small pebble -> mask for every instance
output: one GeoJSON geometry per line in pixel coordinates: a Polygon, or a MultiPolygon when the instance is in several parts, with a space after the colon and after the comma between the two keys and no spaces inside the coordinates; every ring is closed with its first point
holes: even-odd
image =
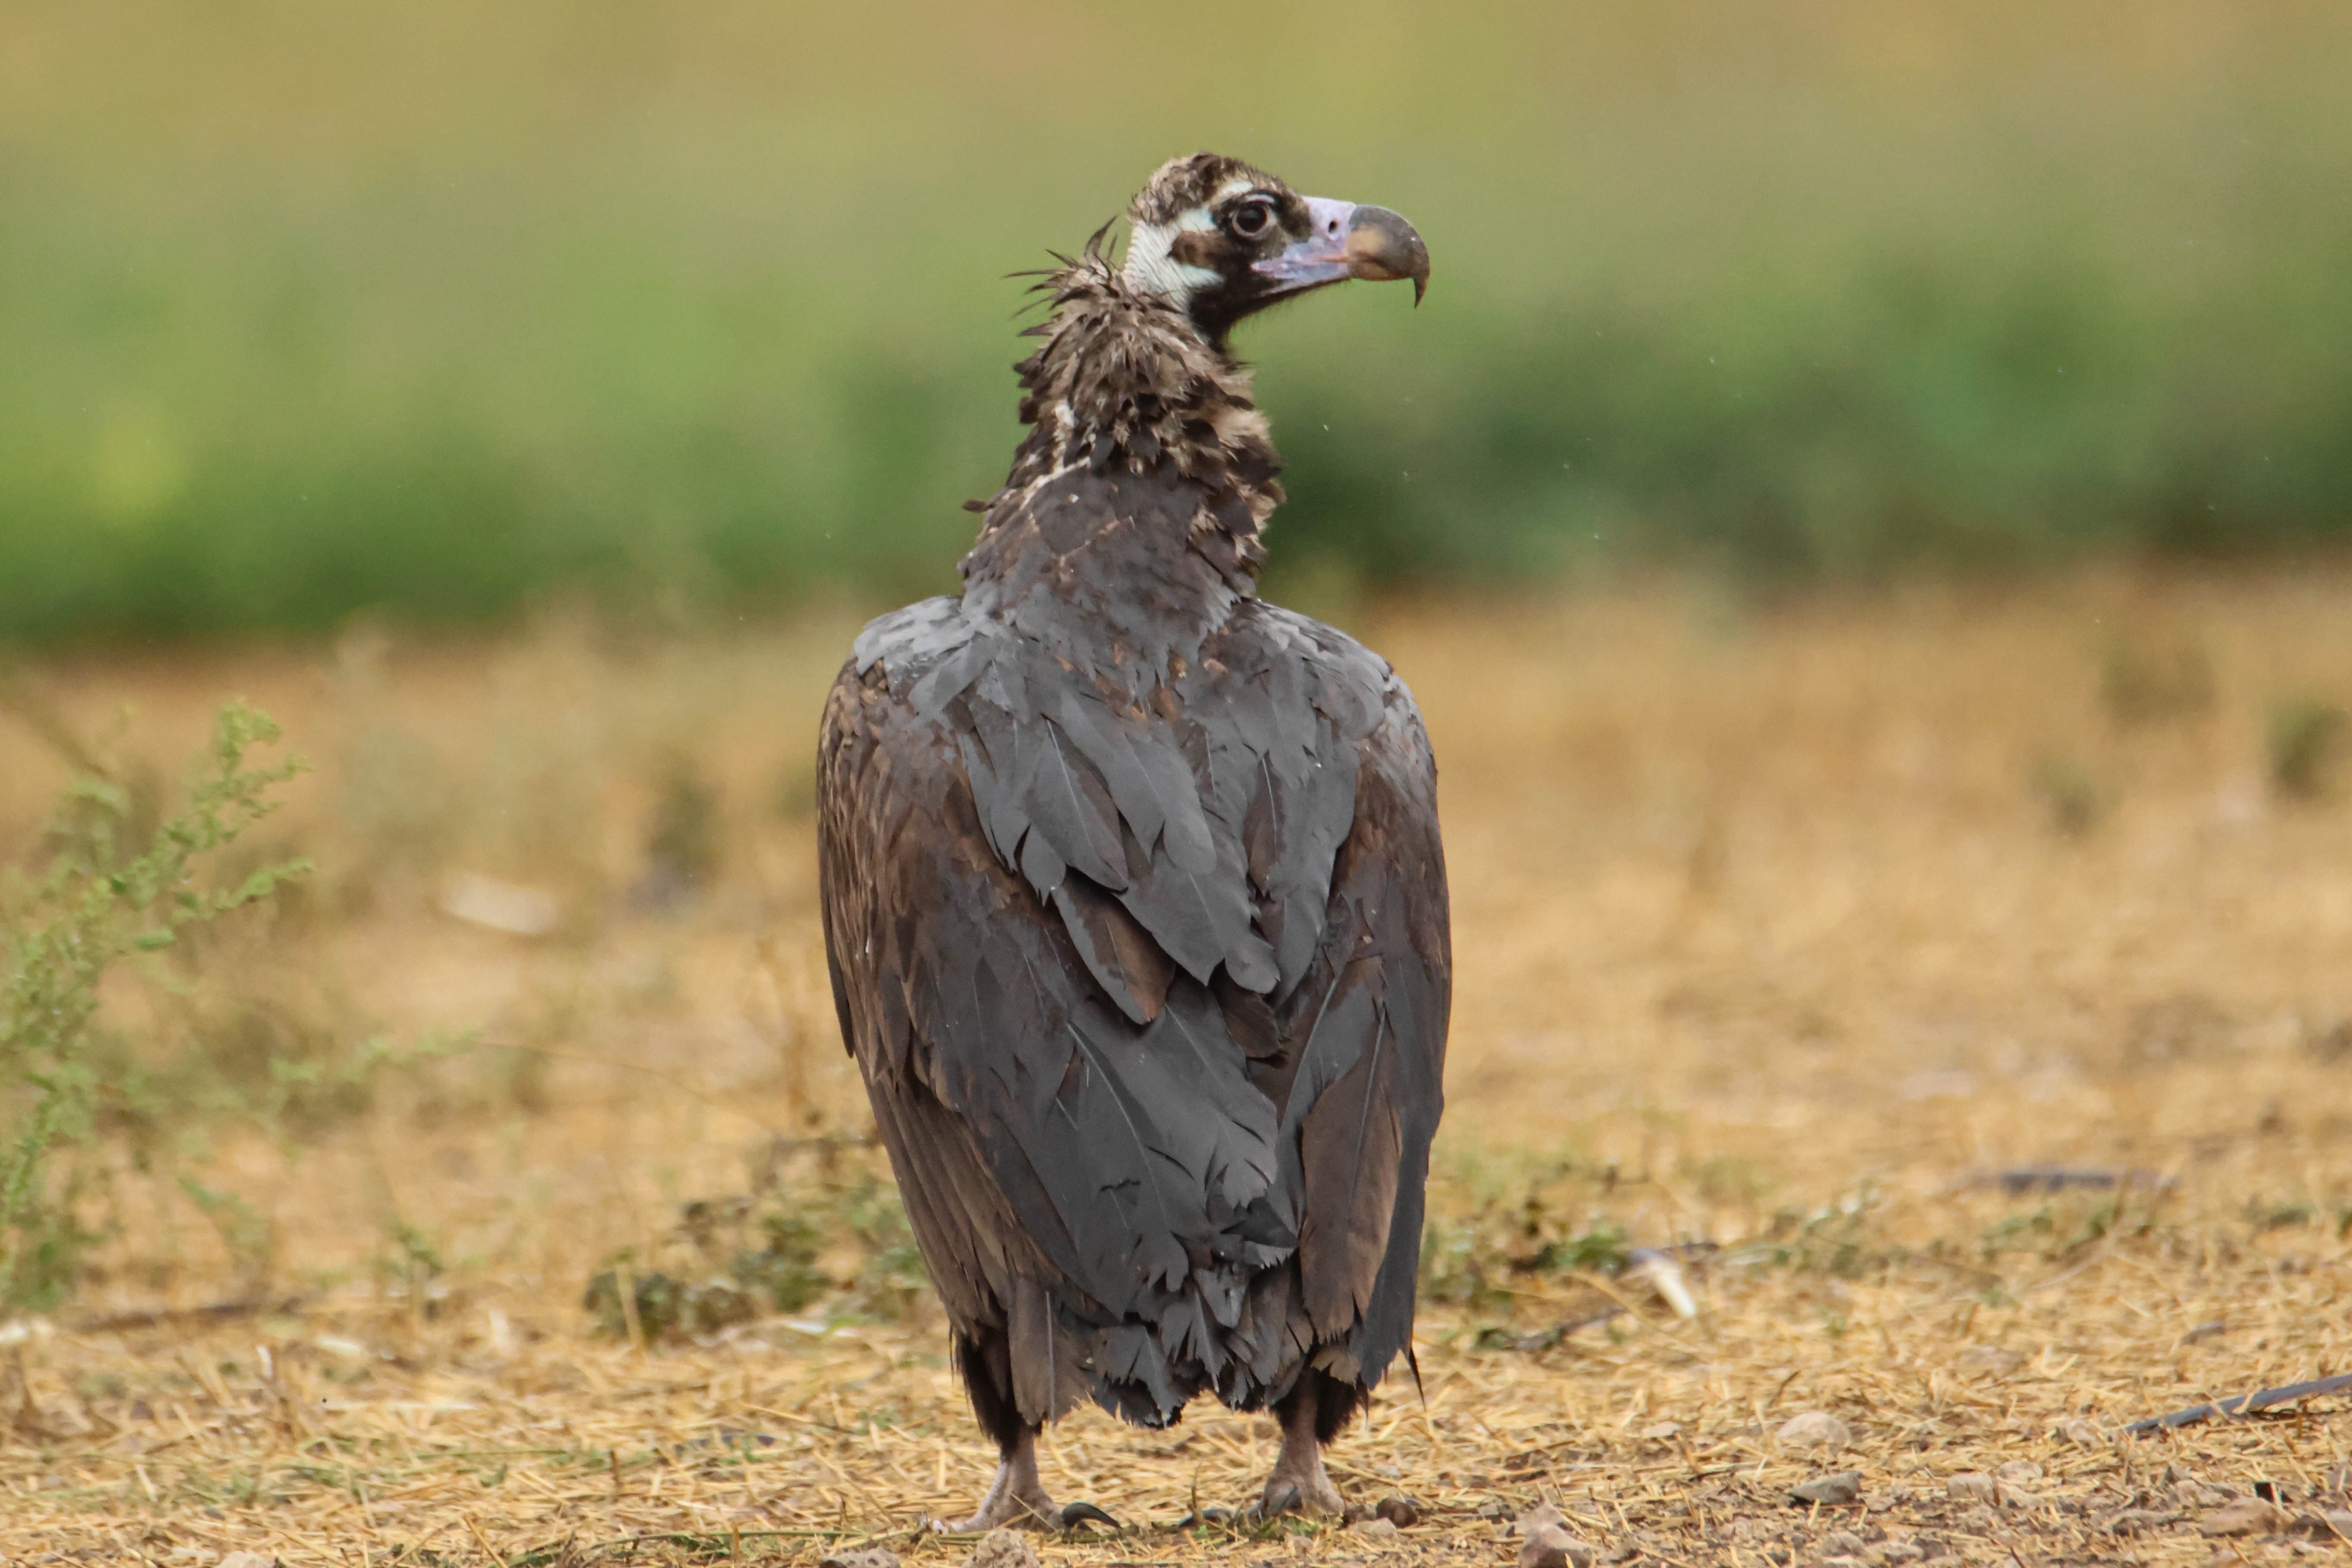
{"type": "Polygon", "coordinates": [[[1541,1540],[1531,1540],[1522,1546],[1517,1560],[1518,1568],[1591,1568],[1598,1553],[1591,1545],[1555,1531],[1541,1540]]]}
{"type": "Polygon", "coordinates": [[[840,1551],[831,1553],[820,1561],[819,1568],[900,1568],[900,1560],[895,1552],[884,1548],[864,1548],[840,1551]]]}
{"type": "Polygon", "coordinates": [[[1996,1480],[2012,1485],[2021,1485],[2041,1479],[2045,1473],[2042,1466],[2032,1460],[2021,1458],[2005,1462],[1993,1472],[1996,1480]]]}
{"type": "Polygon", "coordinates": [[[1416,1500],[1402,1494],[1391,1494],[1382,1498],[1375,1504],[1373,1511],[1376,1516],[1400,1529],[1410,1528],[1420,1521],[1421,1509],[1416,1500]]]}
{"type": "Polygon", "coordinates": [[[985,1535],[966,1561],[965,1568],[1041,1568],[1039,1557],[1026,1538],[1013,1530],[999,1528],[985,1535]]]}
{"type": "Polygon", "coordinates": [[[1531,1536],[1538,1530],[1549,1527],[1565,1527],[1565,1517],[1557,1506],[1548,1501],[1540,1501],[1524,1511],[1513,1525],[1513,1533],[1522,1537],[1531,1536]]]}
{"type": "Polygon", "coordinates": [[[1822,1537],[1821,1549],[1826,1554],[1835,1556],[1860,1557],[1865,1550],[1865,1544],[1859,1535],[1844,1531],[1830,1531],[1822,1537]]]}
{"type": "Polygon", "coordinates": [[[2209,1537],[2234,1537],[2276,1533],[2284,1529],[2288,1521],[2286,1514],[2275,1505],[2257,1498],[2242,1498],[2200,1521],[2199,1532],[2209,1537]]]}
{"type": "Polygon", "coordinates": [[[1793,1503],[1832,1505],[1851,1503],[1860,1496],[1860,1477],[1857,1471],[1846,1471],[1814,1479],[1792,1488],[1789,1495],[1793,1503]]]}
{"type": "Polygon", "coordinates": [[[1347,1527],[1349,1531],[1365,1535],[1394,1537],[1402,1533],[1397,1525],[1388,1519],[1373,1517],[1355,1521],[1347,1527]]]}
{"type": "Polygon", "coordinates": [[[1948,1497],[1955,1501],[1992,1501],[1997,1495],[1998,1486],[1992,1476],[1980,1472],[1964,1472],[1948,1477],[1946,1485],[1948,1497]]]}
{"type": "Polygon", "coordinates": [[[1517,1556],[1518,1568],[1591,1568],[1598,1554],[1596,1548],[1567,1532],[1564,1517],[1555,1505],[1543,1501],[1523,1513],[1512,1528],[1524,1541],[1517,1556]]]}
{"type": "Polygon", "coordinates": [[[1847,1425],[1837,1417],[1825,1412],[1809,1411],[1796,1415],[1781,1425],[1775,1434],[1776,1441],[1783,1447],[1843,1448],[1853,1442],[1853,1435],[1847,1425]]]}
{"type": "Polygon", "coordinates": [[[2116,1535],[2141,1533],[2158,1529],[2173,1522],[2180,1517],[2177,1512],[2142,1509],[2126,1508],[2109,1517],[2105,1522],[2105,1528],[2116,1535]]]}
{"type": "Polygon", "coordinates": [[[2104,1446],[2104,1440],[2096,1426],[2087,1419],[2076,1418],[2067,1422],[2058,1428],[2058,1435],[2067,1442],[2078,1447],[2093,1448],[2104,1446]]]}

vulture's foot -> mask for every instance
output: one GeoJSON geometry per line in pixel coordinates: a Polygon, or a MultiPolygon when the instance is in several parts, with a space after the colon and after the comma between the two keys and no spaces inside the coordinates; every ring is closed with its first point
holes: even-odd
{"type": "Polygon", "coordinates": [[[1044,1489],[1037,1468],[1034,1432],[1024,1432],[1015,1447],[1003,1454],[992,1485],[976,1515],[946,1527],[953,1533],[982,1533],[999,1528],[1056,1530],[1068,1527],[1063,1510],[1044,1489]]]}
{"type": "Polygon", "coordinates": [[[1263,1520],[1288,1513],[1341,1516],[1347,1512],[1345,1504],[1322,1467],[1319,1455],[1315,1458],[1311,1474],[1300,1474],[1278,1463],[1265,1488],[1256,1513],[1263,1520]]]}
{"type": "Polygon", "coordinates": [[[1361,1388],[1311,1367],[1298,1373],[1298,1383],[1276,1402],[1273,1415],[1282,1427],[1282,1452],[1275,1456],[1275,1473],[1265,1478],[1265,1489],[1258,1497],[1258,1519],[1273,1519],[1274,1514],[1335,1514],[1344,1520],[1349,1510],[1322,1464],[1322,1447],[1336,1436],[1364,1395],[1361,1388]]]}
{"type": "Polygon", "coordinates": [[[1316,1402],[1307,1397],[1285,1400],[1276,1412],[1282,1427],[1281,1447],[1258,1504],[1258,1517],[1266,1520],[1286,1512],[1344,1515],[1346,1507],[1328,1475],[1322,1458],[1322,1445],[1316,1433],[1316,1402]]]}
{"type": "Polygon", "coordinates": [[[950,1533],[984,1533],[999,1528],[1057,1530],[1065,1527],[1060,1508],[1032,1476],[1026,1488],[1007,1487],[1002,1472],[975,1515],[947,1526],[950,1533]]]}
{"type": "Polygon", "coordinates": [[[1259,1517],[1268,1519],[1289,1512],[1331,1515],[1344,1515],[1346,1509],[1324,1466],[1320,1447],[1308,1432],[1304,1443],[1294,1443],[1286,1434],[1282,1451],[1264,1489],[1258,1509],[1259,1517]]]}

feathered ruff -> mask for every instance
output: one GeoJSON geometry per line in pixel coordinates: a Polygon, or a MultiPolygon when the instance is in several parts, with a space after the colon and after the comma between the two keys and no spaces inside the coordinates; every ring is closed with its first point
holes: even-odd
{"type": "Polygon", "coordinates": [[[1065,257],[1032,288],[1047,305],[1048,317],[1024,332],[1045,341],[1016,368],[1022,390],[1019,416],[1032,430],[1020,445],[1004,485],[980,507],[989,517],[961,568],[968,581],[990,570],[1000,533],[1022,512],[1021,504],[1044,479],[1070,471],[1180,479],[1198,488],[1203,504],[1189,522],[1192,545],[1238,594],[1250,595],[1265,557],[1264,532],[1269,516],[1285,498],[1276,479],[1282,466],[1265,418],[1252,401],[1250,371],[1208,343],[1184,312],[1125,283],[1106,252],[1106,231],[1097,231],[1076,258],[1065,257]]]}

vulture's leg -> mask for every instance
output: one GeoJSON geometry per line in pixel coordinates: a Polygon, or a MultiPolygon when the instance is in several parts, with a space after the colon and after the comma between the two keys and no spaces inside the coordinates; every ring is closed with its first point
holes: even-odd
{"type": "Polygon", "coordinates": [[[1021,1427],[1013,1440],[1003,1447],[993,1484],[976,1514],[950,1527],[958,1533],[984,1532],[1003,1526],[1059,1527],[1063,1522],[1060,1510],[1045,1489],[1038,1473],[1035,1447],[1038,1428],[1021,1427]]]}
{"type": "Polygon", "coordinates": [[[1346,1509],[1323,1464],[1322,1448],[1345,1425],[1363,1397],[1363,1390],[1311,1368],[1302,1373],[1296,1386],[1273,1407],[1282,1431],[1281,1449],[1261,1498],[1260,1511],[1265,1517],[1289,1511],[1342,1515],[1346,1509]]]}
{"type": "Polygon", "coordinates": [[[1004,1525],[1060,1525],[1060,1511],[1041,1483],[1036,1462],[1036,1439],[1040,1429],[1023,1421],[1013,1397],[1009,1346],[1003,1330],[982,1330],[976,1338],[958,1332],[955,1342],[957,1358],[977,1421],[1000,1447],[1000,1464],[992,1488],[975,1516],[947,1527],[957,1532],[983,1532],[1004,1525]]]}

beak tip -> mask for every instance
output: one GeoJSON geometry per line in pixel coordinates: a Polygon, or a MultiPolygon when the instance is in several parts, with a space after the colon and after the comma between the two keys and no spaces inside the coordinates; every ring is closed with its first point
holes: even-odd
{"type": "Polygon", "coordinates": [[[1414,300],[1416,307],[1425,293],[1429,267],[1427,247],[1411,224],[1390,209],[1361,205],[1355,210],[1347,243],[1354,277],[1374,280],[1411,279],[1414,286],[1414,300]]]}

